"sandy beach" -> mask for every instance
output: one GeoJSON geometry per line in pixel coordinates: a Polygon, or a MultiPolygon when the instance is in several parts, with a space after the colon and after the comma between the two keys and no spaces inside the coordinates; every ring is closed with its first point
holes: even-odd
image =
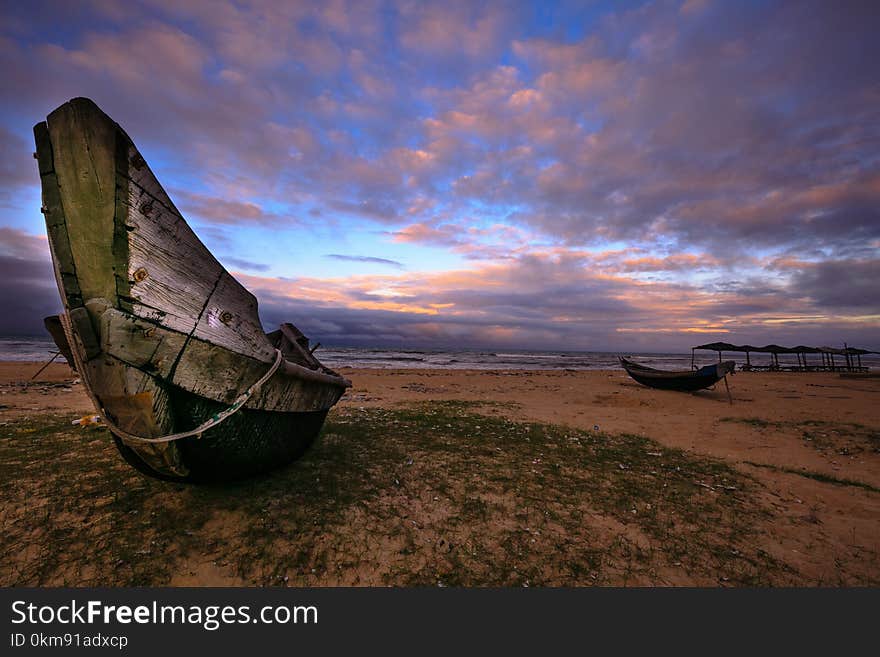
{"type": "Polygon", "coordinates": [[[691,395],[641,387],[620,371],[558,371],[340,370],[355,385],[330,413],[324,433],[303,459],[275,473],[229,486],[199,487],[153,481],[133,471],[119,457],[105,429],[72,427],[71,421],[92,409],[72,370],[57,363],[29,382],[39,363],[0,363],[0,466],[3,475],[1,585],[501,585],[505,586],[664,585],[878,585],[880,570],[880,378],[845,378],[829,373],[739,373],[731,378],[732,406],[723,387],[691,395]]]}

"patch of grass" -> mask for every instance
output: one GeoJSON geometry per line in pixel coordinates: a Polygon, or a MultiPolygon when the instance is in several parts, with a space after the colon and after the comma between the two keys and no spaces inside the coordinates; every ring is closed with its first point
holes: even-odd
{"type": "MultiPolygon", "coordinates": [[[[551,526],[557,537],[582,539],[590,530],[589,521],[599,515],[607,519],[616,531],[633,545],[643,543],[666,555],[668,561],[695,564],[715,554],[714,544],[740,543],[749,533],[747,516],[760,512],[750,508],[747,495],[753,483],[718,460],[695,457],[679,450],[668,449],[644,437],[579,431],[557,426],[515,422],[472,414],[469,403],[446,402],[401,410],[396,419],[407,426],[413,448],[438,465],[436,486],[448,487],[450,479],[465,480],[471,477],[481,481],[484,496],[510,498],[508,510],[530,509],[518,514],[528,525],[551,526]],[[472,458],[482,465],[482,472],[475,474],[472,458]],[[469,458],[461,458],[464,447],[469,458]]],[[[505,559],[524,556],[534,546],[508,541],[505,559]]],[[[735,575],[746,581],[760,571],[747,568],[735,575]]],[[[476,526],[482,518],[461,517],[463,526],[476,526]]],[[[531,573],[533,582],[541,580],[540,573],[531,573]]],[[[635,560],[642,552],[633,549],[631,556],[635,560]]]]}
{"type": "Polygon", "coordinates": [[[749,461],[744,461],[744,463],[753,466],[800,476],[822,482],[840,486],[847,486],[860,488],[875,493],[880,493],[880,489],[867,483],[851,479],[839,478],[833,476],[818,472],[806,470],[801,470],[768,464],[749,461]]]}
{"type": "Polygon", "coordinates": [[[270,474],[231,485],[195,486],[166,483],[141,476],[121,460],[104,429],[79,429],[53,417],[17,422],[0,442],[2,536],[0,540],[0,585],[160,585],[205,566],[238,582],[263,585],[389,584],[394,585],[541,585],[644,584],[686,577],[689,582],[751,584],[787,583],[792,571],[754,546],[756,523],[769,515],[754,499],[755,481],[720,461],[661,446],[645,437],[582,431],[560,426],[518,422],[477,412],[481,404],[441,402],[398,408],[334,408],[318,441],[301,460],[270,474]]]}
{"type": "MultiPolygon", "coordinates": [[[[206,509],[167,510],[158,506],[154,499],[159,483],[144,478],[121,461],[105,429],[73,427],[68,420],[50,417],[34,417],[7,425],[0,441],[0,530],[0,580],[3,584],[56,585],[97,583],[138,585],[167,581],[169,562],[149,558],[163,549],[176,522],[203,522],[210,512],[206,509]]],[[[179,485],[163,484],[167,488],[182,489],[179,485]]]]}
{"type": "Polygon", "coordinates": [[[719,420],[725,422],[746,424],[759,429],[772,428],[781,431],[789,431],[799,434],[800,438],[815,449],[821,452],[832,451],[841,455],[850,455],[868,451],[880,454],[880,429],[870,427],[857,423],[810,420],[791,422],[770,421],[759,418],[737,417],[724,417],[719,420]]]}
{"type": "Polygon", "coordinates": [[[750,418],[744,417],[723,417],[718,420],[721,422],[727,422],[747,424],[759,428],[766,428],[772,426],[778,426],[780,423],[770,421],[754,417],[750,418]]]}

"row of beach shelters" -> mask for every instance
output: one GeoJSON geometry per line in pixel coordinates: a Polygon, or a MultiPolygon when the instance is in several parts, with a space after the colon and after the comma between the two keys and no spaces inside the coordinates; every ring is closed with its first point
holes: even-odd
{"type": "Polygon", "coordinates": [[[695,363],[695,351],[700,350],[716,351],[721,362],[723,352],[734,353],[746,353],[746,363],[740,368],[745,371],[759,370],[782,371],[832,371],[865,372],[869,369],[862,365],[861,355],[880,353],[846,346],[842,349],[827,347],[811,347],[803,345],[788,347],[772,344],[759,347],[750,345],[736,345],[724,342],[717,342],[692,347],[692,368],[695,363]],[[769,361],[765,364],[753,364],[750,357],[754,354],[769,354],[769,361]],[[797,356],[797,366],[790,363],[780,363],[779,356],[784,354],[797,356]],[[811,363],[807,358],[808,354],[820,356],[813,358],[811,363]],[[835,361],[835,356],[842,357],[842,361],[835,361]]]}

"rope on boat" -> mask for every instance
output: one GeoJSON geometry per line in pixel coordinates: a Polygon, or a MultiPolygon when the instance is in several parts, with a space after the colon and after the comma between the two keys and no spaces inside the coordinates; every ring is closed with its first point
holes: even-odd
{"type": "Polygon", "coordinates": [[[132,434],[122,429],[108,418],[107,413],[93,392],[88,377],[80,352],[75,343],[71,322],[67,313],[62,313],[60,317],[63,328],[75,361],[76,369],[83,381],[84,386],[102,420],[113,433],[125,440],[147,443],[166,443],[194,436],[199,436],[206,431],[220,424],[241,409],[250,398],[279,368],[283,360],[283,353],[276,348],[276,358],[269,370],[256,382],[235,399],[231,406],[215,414],[211,418],[192,430],[158,437],[145,437],[132,434]]]}

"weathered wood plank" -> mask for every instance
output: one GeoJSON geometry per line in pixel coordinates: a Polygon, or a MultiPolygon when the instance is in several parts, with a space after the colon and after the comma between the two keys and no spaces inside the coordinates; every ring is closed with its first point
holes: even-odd
{"type": "Polygon", "coordinates": [[[258,315],[256,298],[230,275],[224,271],[206,306],[205,310],[192,336],[238,353],[271,363],[275,355],[274,349],[263,331],[258,315]]]}
{"type": "Polygon", "coordinates": [[[60,353],[64,357],[71,369],[75,370],[75,361],[62,324],[60,316],[53,315],[48,317],[44,318],[44,325],[58,348],[60,353]]]}
{"type": "Polygon", "coordinates": [[[35,125],[33,129],[35,140],[38,169],[41,176],[50,173],[54,173],[54,161],[48,129],[48,124],[44,121],[35,125]]]}
{"type": "Polygon", "coordinates": [[[51,173],[43,176],[42,181],[43,195],[43,205],[46,219],[47,235],[52,256],[57,285],[62,298],[67,308],[81,307],[84,303],[76,271],[73,254],[68,237],[55,174],[51,173]]]}
{"type": "MultiPolygon", "coordinates": [[[[124,431],[144,437],[158,437],[175,431],[169,396],[162,385],[149,375],[111,357],[104,356],[87,363],[88,377],[95,385],[94,393],[112,421],[124,431]]],[[[162,443],[154,444],[123,440],[145,463],[158,472],[166,475],[187,476],[188,470],[182,462],[178,447],[173,443],[162,443]]]]}
{"type": "Polygon", "coordinates": [[[130,292],[134,314],[225,348],[271,363],[274,353],[259,320],[256,298],[228,273],[201,242],[179,213],[134,146],[130,144],[128,162],[130,180],[128,206],[130,292]]]}
{"type": "Polygon", "coordinates": [[[90,319],[89,314],[85,307],[71,308],[68,313],[74,330],[80,340],[85,360],[89,360],[97,356],[101,353],[101,348],[98,336],[96,335],[90,319]]]}
{"type": "Polygon", "coordinates": [[[107,353],[133,366],[163,379],[168,379],[180,353],[187,341],[187,335],[162,328],[152,323],[110,308],[102,316],[101,328],[102,340],[102,349],[107,353]]]}
{"type": "Polygon", "coordinates": [[[67,234],[65,219],[56,175],[54,174],[52,148],[47,123],[39,123],[34,128],[34,134],[41,174],[42,202],[42,209],[47,228],[47,233],[56,281],[61,297],[67,308],[82,306],[82,298],[76,274],[74,261],[67,234]]]}
{"type": "Polygon", "coordinates": [[[127,136],[117,125],[115,147],[115,203],[113,242],[112,248],[114,276],[116,289],[118,307],[128,312],[132,310],[130,299],[128,230],[127,226],[128,210],[126,203],[129,197],[129,181],[127,176],[128,166],[128,155],[129,145],[127,136]]]}
{"type": "Polygon", "coordinates": [[[318,360],[313,356],[309,350],[309,342],[307,337],[292,324],[288,323],[282,323],[279,329],[289,345],[290,360],[303,365],[312,369],[320,369],[321,366],[318,360]]]}
{"type": "Polygon", "coordinates": [[[174,214],[163,205],[155,202],[154,195],[133,184],[129,188],[126,222],[129,246],[128,279],[133,313],[140,317],[161,323],[172,329],[189,334],[194,330],[209,298],[224,272],[222,266],[214,259],[179,215],[174,214]]]}
{"type": "MultiPolygon", "coordinates": [[[[270,364],[243,357],[228,350],[196,339],[191,339],[183,353],[174,375],[173,384],[205,397],[229,404],[245,389],[261,378],[269,368],[270,364]]],[[[297,412],[329,409],[337,401],[344,391],[342,386],[308,380],[297,374],[291,374],[282,366],[247,403],[246,407],[274,411],[297,412]]]]}
{"type": "MultiPolygon", "coordinates": [[[[174,423],[169,396],[164,385],[148,374],[121,361],[102,351],[98,355],[87,360],[88,352],[84,346],[82,336],[90,332],[90,328],[77,329],[75,315],[80,315],[80,323],[90,327],[91,321],[85,308],[78,308],[71,312],[74,326],[72,343],[68,343],[71,351],[75,350],[83,364],[84,372],[79,372],[84,382],[110,420],[122,429],[136,435],[152,438],[174,432],[174,423]]],[[[177,444],[151,444],[133,441],[126,444],[149,466],[157,472],[171,476],[187,476],[188,470],[182,462],[177,444]]]]}
{"type": "Polygon", "coordinates": [[[113,242],[115,194],[115,124],[88,99],[74,99],[48,116],[48,128],[52,146],[54,167],[61,192],[63,214],[68,226],[76,225],[76,231],[67,232],[81,294],[85,300],[94,297],[115,299],[116,291],[111,250],[107,247],[113,242]]]}
{"type": "MultiPolygon", "coordinates": [[[[222,403],[230,404],[247,388],[263,376],[272,364],[239,355],[196,338],[191,338],[148,321],[132,317],[110,308],[102,317],[102,348],[105,354],[188,391],[222,403]]],[[[307,380],[283,366],[247,404],[248,408],[287,412],[324,410],[337,401],[344,389],[327,378],[322,382],[307,380]]]]}
{"type": "Polygon", "coordinates": [[[151,169],[130,138],[125,135],[127,148],[127,175],[131,183],[139,187],[151,195],[155,201],[162,205],[170,212],[182,217],[182,215],[164,189],[151,169]]]}

